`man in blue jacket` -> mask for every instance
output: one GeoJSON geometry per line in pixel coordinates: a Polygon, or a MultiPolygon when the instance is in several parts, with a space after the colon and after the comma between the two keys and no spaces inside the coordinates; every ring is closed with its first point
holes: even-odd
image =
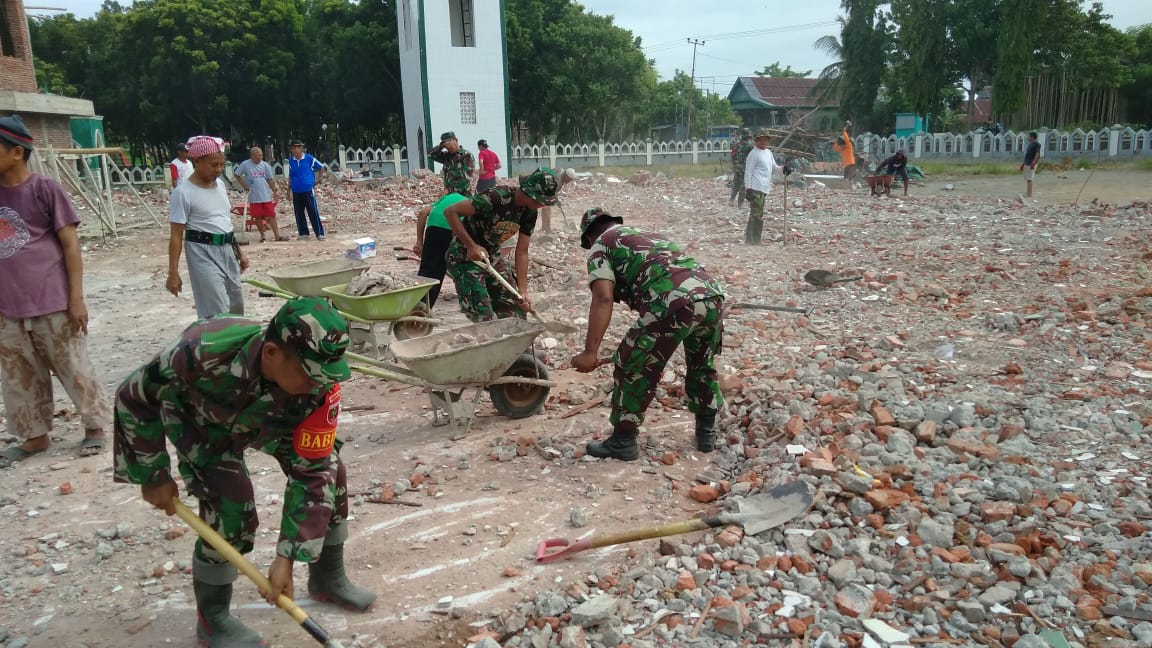
{"type": "Polygon", "coordinates": [[[313,189],[317,182],[317,173],[325,170],[326,166],[311,155],[304,153],[303,142],[294,139],[290,144],[289,179],[299,240],[306,240],[309,235],[309,220],[317,239],[323,241],[325,232],[320,218],[313,189]]]}

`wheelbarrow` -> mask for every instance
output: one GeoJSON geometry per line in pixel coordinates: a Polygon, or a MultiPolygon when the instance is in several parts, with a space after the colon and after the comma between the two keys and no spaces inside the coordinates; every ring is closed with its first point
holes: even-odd
{"type": "Polygon", "coordinates": [[[460,438],[468,432],[481,395],[488,391],[495,409],[502,415],[516,419],[532,416],[542,407],[556,383],[549,379],[548,369],[528,351],[545,328],[541,325],[514,318],[509,318],[474,324],[417,338],[395,341],[389,349],[401,365],[394,365],[353,353],[346,353],[345,357],[353,362],[351,369],[362,374],[427,388],[437,425],[450,424],[452,440],[460,438]],[[470,400],[465,397],[465,390],[476,389],[470,400]]]}
{"type": "Polygon", "coordinates": [[[295,296],[316,297],[326,297],[322,290],[326,287],[347,283],[367,270],[370,266],[366,261],[354,259],[330,259],[269,270],[267,273],[280,289],[295,296]]]}
{"type": "MultiPolygon", "coordinates": [[[[416,285],[389,292],[360,297],[348,295],[344,292],[348,284],[330,285],[320,289],[320,296],[329,298],[338,311],[349,323],[350,333],[354,341],[363,342],[372,347],[379,356],[388,348],[393,340],[401,340],[428,334],[440,320],[428,317],[426,302],[422,301],[424,296],[436,282],[429,280],[416,285]],[[379,325],[387,325],[387,331],[379,331],[379,325]]],[[[244,282],[260,289],[262,296],[273,296],[290,299],[301,295],[254,279],[245,279],[244,282]]]]}

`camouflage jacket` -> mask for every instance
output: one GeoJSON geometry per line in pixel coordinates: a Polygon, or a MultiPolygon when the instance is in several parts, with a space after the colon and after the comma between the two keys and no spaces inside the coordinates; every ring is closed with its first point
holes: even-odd
{"type": "Polygon", "coordinates": [[[475,213],[463,219],[463,225],[472,239],[487,250],[490,256],[497,255],[502,243],[519,234],[531,237],[537,222],[537,210],[515,206],[515,188],[507,187],[496,187],[471,198],[475,213]]]}
{"type": "MultiPolygon", "coordinates": [[[[253,447],[275,457],[289,476],[285,494],[277,553],[291,559],[309,561],[319,555],[334,509],[337,468],[335,435],[317,439],[302,422],[326,403],[327,395],[292,396],[259,374],[264,329],[260,321],[235,317],[221,317],[194,323],[146,364],[129,375],[117,390],[115,402],[114,480],[121,483],[152,484],[170,478],[170,461],[166,441],[171,441],[181,462],[187,462],[194,473],[197,466],[209,466],[226,456],[242,456],[243,449],[253,447]]],[[[330,408],[326,416],[334,423],[335,410],[330,408]]],[[[197,484],[208,493],[214,484],[197,484]]]]}
{"type": "Polygon", "coordinates": [[[438,147],[431,152],[431,156],[434,161],[443,164],[442,173],[446,189],[451,193],[459,193],[468,196],[471,192],[470,177],[475,167],[474,157],[472,153],[461,147],[455,153],[451,153],[444,148],[438,147]]]}
{"type": "Polygon", "coordinates": [[[744,170],[747,158],[754,146],[751,140],[741,140],[737,146],[733,158],[733,164],[735,169],[742,172],[744,170]]]}
{"type": "Polygon", "coordinates": [[[658,319],[694,301],[723,296],[723,289],[719,282],[711,277],[692,257],[686,255],[678,245],[657,234],[630,227],[619,225],[610,228],[601,234],[591,247],[587,264],[590,284],[597,280],[604,279],[614,282],[614,301],[625,303],[643,318],[658,319]]]}

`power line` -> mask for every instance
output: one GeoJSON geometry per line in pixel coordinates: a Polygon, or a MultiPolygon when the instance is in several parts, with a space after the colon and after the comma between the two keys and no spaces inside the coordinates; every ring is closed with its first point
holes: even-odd
{"type": "MultiPolygon", "coordinates": [[[[835,20],[757,29],[708,35],[700,37],[707,40],[724,40],[757,36],[767,34],[806,30],[840,24],[835,20]]],[[[641,48],[648,52],[666,50],[685,45],[683,40],[678,39],[674,41],[665,41],[641,48]]]]}

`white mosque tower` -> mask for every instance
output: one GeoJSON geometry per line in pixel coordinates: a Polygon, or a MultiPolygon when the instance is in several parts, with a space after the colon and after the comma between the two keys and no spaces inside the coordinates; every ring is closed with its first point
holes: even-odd
{"type": "Polygon", "coordinates": [[[474,155],[478,154],[477,141],[483,138],[503,162],[497,176],[505,177],[510,166],[508,80],[504,14],[504,0],[397,0],[399,44],[404,106],[405,137],[410,170],[431,167],[427,152],[439,144],[440,133],[454,131],[461,144],[474,155]]]}

